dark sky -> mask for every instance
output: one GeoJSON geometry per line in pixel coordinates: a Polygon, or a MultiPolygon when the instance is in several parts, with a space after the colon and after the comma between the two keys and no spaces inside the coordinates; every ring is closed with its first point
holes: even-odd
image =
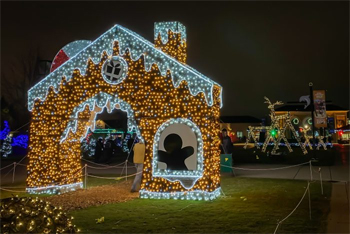
{"type": "MultiPolygon", "coordinates": [[[[153,42],[153,23],[157,21],[181,21],[187,28],[188,64],[223,86],[224,98],[224,106],[221,111],[221,115],[252,115],[260,118],[268,113],[263,97],[268,96],[271,100],[296,101],[303,95],[307,95],[309,91],[308,84],[312,80],[315,89],[327,89],[326,99],[344,108],[349,108],[349,2],[342,2],[175,2],[20,2],[1,2],[1,77],[16,78],[9,68],[17,64],[18,60],[27,56],[30,50],[39,50],[40,59],[52,60],[61,47],[72,41],[82,39],[93,40],[117,23],[124,26],[153,42]]],[[[2,78],[2,83],[7,81],[2,78]]]]}

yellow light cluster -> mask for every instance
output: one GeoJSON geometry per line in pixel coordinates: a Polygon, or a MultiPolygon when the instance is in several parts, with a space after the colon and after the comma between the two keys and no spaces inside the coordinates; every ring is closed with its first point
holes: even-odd
{"type": "MultiPolygon", "coordinates": [[[[219,132],[219,115],[221,86],[214,86],[213,91],[214,102],[212,106],[208,106],[204,94],[200,93],[195,96],[191,95],[186,81],[182,81],[176,89],[173,85],[170,72],[165,76],[161,76],[158,66],[154,64],[149,72],[145,71],[143,55],[136,61],[131,60],[128,50],[123,56],[128,65],[128,75],[122,83],[115,85],[105,82],[101,73],[102,64],[109,58],[106,53],[102,54],[101,61],[96,65],[89,59],[87,70],[84,76],[80,74],[80,70],[75,70],[69,82],[63,77],[58,93],[51,89],[44,101],[37,100],[34,105],[30,130],[29,162],[27,183],[27,187],[43,187],[53,185],[71,184],[81,182],[80,138],[85,134],[91,113],[88,107],[78,115],[79,120],[76,133],[70,132],[66,140],[60,144],[60,138],[68,123],[74,108],[88,99],[93,97],[102,92],[114,95],[118,94],[119,98],[128,103],[134,111],[136,121],[146,144],[146,151],[141,188],[151,192],[167,192],[201,190],[211,192],[220,187],[220,157],[218,136],[219,132]],[[188,118],[197,125],[201,132],[203,138],[204,166],[203,175],[190,190],[185,189],[178,181],[172,182],[162,178],[152,177],[152,162],[154,137],[158,128],[170,118],[188,118]]],[[[182,44],[179,40],[180,36],[169,32],[169,42],[161,49],[173,47],[175,49],[167,49],[170,55],[178,56],[179,61],[186,62],[186,55],[181,54],[186,52],[186,44],[182,44]],[[174,54],[178,47],[182,48],[180,53],[174,54]]],[[[116,41],[113,50],[113,56],[119,55],[118,43],[116,41]]]]}
{"type": "Polygon", "coordinates": [[[181,40],[181,34],[179,33],[173,33],[173,32],[169,30],[168,33],[168,40],[166,44],[163,44],[161,38],[160,34],[158,34],[157,38],[154,43],[156,48],[160,49],[165,53],[173,57],[179,61],[183,63],[186,63],[187,57],[187,44],[185,40],[181,40]]]}

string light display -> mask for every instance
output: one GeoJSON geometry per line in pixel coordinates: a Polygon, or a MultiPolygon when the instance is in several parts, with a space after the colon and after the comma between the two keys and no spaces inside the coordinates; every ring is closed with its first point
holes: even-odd
{"type": "MultiPolygon", "coordinates": [[[[32,121],[30,127],[30,137],[27,188],[29,192],[56,192],[62,187],[74,188],[81,187],[82,178],[80,155],[81,151],[80,144],[90,130],[94,130],[96,116],[105,106],[109,112],[117,108],[127,112],[129,129],[134,130],[139,137],[144,140],[146,147],[143,174],[140,193],[140,197],[159,198],[214,199],[220,193],[220,160],[219,141],[215,140],[219,133],[219,111],[222,104],[222,87],[185,64],[186,58],[186,36],[182,34],[183,30],[173,32],[171,28],[178,22],[172,22],[158,27],[155,31],[156,43],[152,44],[135,33],[118,25],[115,26],[58,68],[35,86],[28,93],[28,105],[32,113],[32,121]],[[190,125],[198,138],[200,155],[198,157],[200,168],[199,172],[191,172],[197,177],[192,186],[186,188],[179,180],[172,181],[164,177],[153,174],[154,146],[157,139],[157,133],[163,124],[181,120],[190,125]],[[126,77],[119,83],[105,82],[103,64],[116,56],[121,58],[127,63],[126,77]],[[164,45],[162,38],[165,30],[167,39],[164,45]]],[[[182,173],[181,176],[191,178],[191,173],[182,173]]]]}
{"type": "Polygon", "coordinates": [[[56,55],[51,65],[50,72],[52,72],[60,66],[65,62],[69,60],[70,58],[74,56],[91,43],[91,41],[85,40],[79,40],[70,43],[63,47],[56,55]]]}
{"type": "Polygon", "coordinates": [[[84,156],[90,157],[94,156],[95,152],[96,144],[96,140],[93,136],[93,132],[92,134],[91,132],[87,134],[86,139],[85,137],[81,143],[81,147],[83,157],[84,156]]]}
{"type": "Polygon", "coordinates": [[[272,140],[274,146],[271,152],[272,154],[276,154],[276,150],[278,150],[281,144],[280,142],[283,138],[284,142],[283,146],[284,144],[288,148],[289,152],[293,151],[290,144],[287,139],[285,135],[285,131],[289,128],[297,141],[299,146],[302,150],[303,154],[307,154],[308,153],[306,149],[304,144],[302,144],[300,138],[297,133],[292,123],[291,117],[289,112],[286,114],[280,115],[276,115],[274,107],[278,105],[284,104],[280,100],[272,104],[268,97],[264,97],[265,101],[268,105],[268,109],[270,109],[271,126],[265,126],[260,127],[248,126],[248,137],[245,144],[244,148],[246,149],[251,137],[254,141],[254,145],[259,149],[260,145],[257,141],[258,136],[255,133],[255,131],[262,132],[266,132],[265,140],[261,151],[264,152],[266,151],[267,147],[272,140]]]}
{"type": "Polygon", "coordinates": [[[12,143],[11,145],[12,138],[11,134],[8,134],[6,138],[4,139],[0,149],[1,155],[4,157],[8,157],[12,152],[12,143]]]}
{"type": "Polygon", "coordinates": [[[26,149],[28,146],[28,135],[26,135],[22,134],[12,138],[13,142],[12,141],[12,146],[18,146],[26,149]]]}
{"type": "MultiPolygon", "coordinates": [[[[4,148],[8,149],[13,148],[11,147],[16,146],[21,147],[26,149],[28,146],[28,135],[22,134],[18,135],[14,137],[12,136],[11,131],[9,126],[8,121],[5,120],[4,123],[4,129],[0,131],[0,140],[4,140],[4,142],[2,146],[2,151],[4,148]]],[[[8,156],[7,155],[11,154],[12,150],[13,149],[9,150],[4,150],[9,153],[4,154],[4,155],[8,156]]]]}
{"type": "MultiPolygon", "coordinates": [[[[312,145],[312,143],[310,143],[310,139],[314,138],[313,137],[308,135],[309,128],[301,128],[302,130],[303,135],[305,140],[303,144],[302,142],[303,147],[305,147],[305,149],[308,145],[309,147],[310,148],[308,149],[313,150],[312,145]]],[[[315,138],[317,139],[317,146],[316,148],[318,151],[321,146],[322,146],[324,150],[327,150],[327,147],[323,140],[323,137],[321,135],[317,134],[315,134],[315,138]]]]}
{"type": "Polygon", "coordinates": [[[294,118],[293,121],[294,126],[295,125],[299,124],[299,119],[298,118],[294,118]]]}
{"type": "Polygon", "coordinates": [[[56,207],[38,198],[24,197],[17,197],[6,198],[1,200],[1,211],[0,215],[1,219],[1,233],[77,233],[81,231],[72,223],[74,218],[72,216],[68,216],[62,209],[62,207],[56,207]]]}
{"type": "Polygon", "coordinates": [[[10,132],[10,128],[8,123],[9,122],[5,120],[4,123],[4,129],[0,131],[0,140],[4,140],[10,132]]]}
{"type": "Polygon", "coordinates": [[[186,31],[185,27],[181,23],[175,22],[156,22],[154,31],[155,39],[154,37],[155,43],[155,47],[161,49],[162,51],[175,58],[182,63],[186,63],[187,55],[186,31]],[[169,32],[169,37],[168,35],[169,32]]]}

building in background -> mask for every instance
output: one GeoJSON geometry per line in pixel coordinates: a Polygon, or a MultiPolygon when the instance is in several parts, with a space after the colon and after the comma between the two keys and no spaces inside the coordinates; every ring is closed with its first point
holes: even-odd
{"type": "MultiPolygon", "coordinates": [[[[337,142],[341,140],[340,136],[337,130],[346,126],[348,122],[348,114],[349,110],[338,106],[329,101],[326,102],[327,127],[315,129],[316,133],[326,137],[331,136],[333,142],[337,142]]],[[[286,102],[288,103],[275,109],[276,115],[281,115],[285,114],[290,113],[293,125],[300,135],[300,128],[312,129],[311,104],[305,108],[305,103],[299,102],[286,102]]],[[[286,137],[288,138],[292,138],[291,130],[287,130],[286,137]]]]}
{"type": "Polygon", "coordinates": [[[347,125],[337,129],[338,142],[341,143],[350,143],[350,126],[349,124],[347,125]]]}
{"type": "Polygon", "coordinates": [[[221,130],[225,129],[228,131],[228,135],[230,136],[233,143],[238,142],[245,141],[245,139],[248,135],[248,126],[261,126],[263,121],[259,119],[251,116],[221,116],[220,119],[220,128],[221,130]]]}

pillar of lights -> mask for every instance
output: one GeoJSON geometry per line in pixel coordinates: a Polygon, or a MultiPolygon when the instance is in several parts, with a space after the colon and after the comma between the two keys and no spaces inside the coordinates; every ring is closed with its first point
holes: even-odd
{"type": "Polygon", "coordinates": [[[82,167],[80,158],[81,150],[80,143],[90,130],[94,131],[96,115],[106,106],[109,111],[118,108],[127,112],[129,121],[128,126],[135,129],[138,136],[145,141],[146,151],[140,194],[141,198],[164,198],[206,200],[216,198],[220,193],[220,171],[219,142],[215,139],[219,132],[219,112],[222,105],[222,87],[186,64],[186,29],[180,22],[161,22],[155,24],[154,44],[120,25],[116,25],[71,57],[28,91],[28,106],[32,114],[30,130],[29,158],[27,184],[27,191],[31,193],[53,193],[69,191],[82,187],[82,167]],[[198,171],[179,172],[173,173],[171,178],[154,173],[154,146],[159,139],[159,134],[165,127],[172,124],[184,124],[194,131],[197,141],[198,171]],[[191,186],[185,186],[183,181],[194,176],[191,186]]]}

